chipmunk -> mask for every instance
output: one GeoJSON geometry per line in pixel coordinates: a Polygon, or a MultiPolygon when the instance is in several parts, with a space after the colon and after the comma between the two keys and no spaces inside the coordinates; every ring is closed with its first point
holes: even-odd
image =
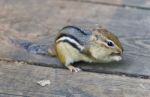
{"type": "Polygon", "coordinates": [[[66,26],[60,30],[58,35],[55,40],[54,47],[53,49],[51,48],[48,50],[50,54],[54,56],[56,55],[62,64],[63,64],[72,72],[77,72],[81,70],[82,69],[73,66],[72,64],[75,62],[82,61],[92,63],[92,62],[99,63],[106,63],[114,61],[120,61],[122,58],[123,48],[120,41],[119,41],[118,37],[104,28],[102,27],[98,27],[92,30],[92,31],[75,26],[66,26]]]}

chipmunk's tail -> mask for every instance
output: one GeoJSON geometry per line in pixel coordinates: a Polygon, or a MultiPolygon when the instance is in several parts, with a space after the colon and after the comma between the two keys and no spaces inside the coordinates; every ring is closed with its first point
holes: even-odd
{"type": "Polygon", "coordinates": [[[26,50],[30,53],[44,55],[49,55],[48,51],[49,45],[45,45],[36,43],[30,42],[26,40],[16,40],[12,42],[16,44],[14,45],[16,45],[26,50]]]}

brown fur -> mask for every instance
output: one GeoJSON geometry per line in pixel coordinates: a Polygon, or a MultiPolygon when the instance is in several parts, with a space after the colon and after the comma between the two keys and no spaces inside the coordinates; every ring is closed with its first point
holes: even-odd
{"type": "Polygon", "coordinates": [[[104,28],[103,27],[99,27],[95,29],[93,30],[95,30],[100,34],[104,36],[108,39],[111,40],[123,51],[123,48],[120,41],[119,40],[117,36],[115,36],[115,35],[104,28]]]}
{"type": "Polygon", "coordinates": [[[58,47],[60,46],[56,44],[56,48],[55,46],[56,50],[56,52],[57,56],[62,64],[63,64],[67,63],[65,61],[65,54],[63,54],[63,50],[62,52],[61,47],[58,47]]]}

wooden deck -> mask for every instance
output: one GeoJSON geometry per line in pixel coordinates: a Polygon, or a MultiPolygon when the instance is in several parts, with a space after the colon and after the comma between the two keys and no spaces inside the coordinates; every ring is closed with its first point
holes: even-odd
{"type": "Polygon", "coordinates": [[[1,43],[0,52],[0,93],[0,97],[150,97],[150,65],[149,61],[150,57],[150,11],[150,0],[81,0],[0,0],[0,45],[1,43]],[[91,28],[97,24],[105,26],[109,30],[119,36],[125,50],[122,62],[117,63],[103,64],[91,64],[83,63],[75,64],[85,70],[75,74],[71,73],[67,70],[60,68],[64,68],[57,59],[46,56],[30,53],[25,49],[22,48],[17,44],[21,42],[30,42],[35,43],[41,45],[52,46],[53,41],[55,36],[59,29],[66,25],[79,25],[84,27],[91,28]],[[50,86],[42,87],[36,84],[36,82],[43,79],[49,79],[51,82],[50,86]]]}
{"type": "Polygon", "coordinates": [[[113,75],[109,75],[93,73],[82,72],[76,73],[70,73],[70,71],[61,69],[56,69],[38,66],[31,65],[22,63],[16,63],[18,62],[13,63],[9,62],[5,62],[1,61],[0,64],[0,97],[150,97],[150,81],[148,80],[133,78],[119,76],[113,75]],[[51,81],[51,84],[42,88],[40,85],[36,84],[36,82],[43,79],[47,79],[51,81]]]}

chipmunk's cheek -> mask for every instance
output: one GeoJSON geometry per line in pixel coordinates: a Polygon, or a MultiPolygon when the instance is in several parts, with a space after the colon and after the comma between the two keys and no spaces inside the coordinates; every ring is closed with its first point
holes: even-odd
{"type": "Polygon", "coordinates": [[[122,57],[120,56],[111,56],[111,60],[113,61],[117,61],[117,62],[122,60],[122,57]]]}

